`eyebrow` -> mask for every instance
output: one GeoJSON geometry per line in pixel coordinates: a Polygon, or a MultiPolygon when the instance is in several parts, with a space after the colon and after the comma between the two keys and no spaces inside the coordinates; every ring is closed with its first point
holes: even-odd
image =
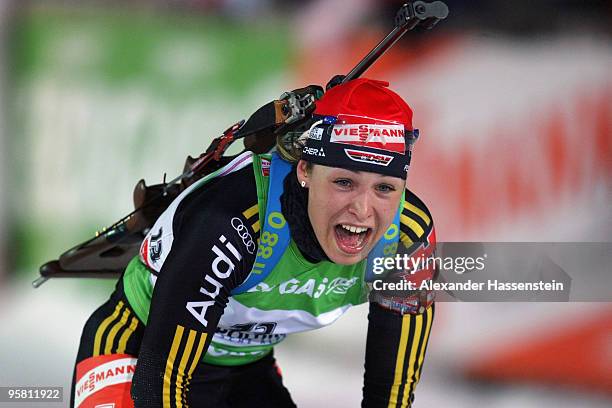
{"type": "MultiPolygon", "coordinates": [[[[360,174],[366,171],[356,170],[345,168],[339,168],[342,170],[348,171],[355,174],[360,174]]],[[[381,178],[388,178],[386,177],[394,178],[394,177],[378,173],[373,173],[375,174],[381,178]]],[[[370,172],[372,173],[374,172],[370,172]]]]}

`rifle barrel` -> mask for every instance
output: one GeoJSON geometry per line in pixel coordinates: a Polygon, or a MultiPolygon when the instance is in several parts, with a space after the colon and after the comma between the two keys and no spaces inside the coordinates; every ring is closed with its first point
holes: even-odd
{"type": "Polygon", "coordinates": [[[359,77],[379,58],[390,48],[408,31],[420,24],[430,30],[438,21],[447,17],[448,13],[448,7],[443,1],[435,1],[430,3],[422,1],[414,1],[403,4],[395,16],[395,26],[392,31],[369,52],[340,82],[343,83],[359,77]]]}

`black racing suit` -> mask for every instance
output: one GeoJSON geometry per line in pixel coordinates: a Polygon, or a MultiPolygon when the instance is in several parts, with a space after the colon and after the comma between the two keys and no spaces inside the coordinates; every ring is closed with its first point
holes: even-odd
{"type": "MultiPolygon", "coordinates": [[[[138,319],[125,296],[121,278],[110,299],[89,318],[83,331],[76,363],[93,356],[103,354],[124,353],[137,357],[138,361],[132,383],[132,397],[136,407],[286,407],[295,406],[283,383],[272,354],[254,363],[230,367],[215,366],[201,362],[201,358],[206,352],[232,290],[242,283],[251,270],[256,255],[247,252],[229,221],[235,217],[242,217],[255,241],[259,238],[259,214],[253,210],[258,201],[252,167],[248,167],[211,181],[182,200],[173,217],[174,242],[155,284],[147,322],[138,319]],[[242,259],[225,279],[215,277],[200,265],[211,265],[212,257],[209,249],[220,236],[224,236],[241,251],[242,259]],[[197,300],[210,301],[209,293],[219,290],[213,304],[201,312],[207,324],[205,328],[185,308],[186,302],[197,300]],[[109,328],[120,325],[111,338],[109,328]],[[122,326],[120,320],[123,315],[128,316],[122,326]],[[216,279],[213,285],[208,277],[216,279]]],[[[433,305],[420,314],[399,314],[371,301],[370,306],[362,406],[367,407],[409,406],[413,398],[414,389],[420,377],[434,313],[433,305]]],[[[414,194],[407,190],[400,226],[402,242],[427,245],[433,231],[433,223],[426,207],[414,194]]],[[[322,252],[311,230],[304,226],[290,224],[294,215],[288,218],[292,235],[305,258],[319,260],[322,252]]],[[[298,185],[292,172],[284,183],[298,185]]]]}

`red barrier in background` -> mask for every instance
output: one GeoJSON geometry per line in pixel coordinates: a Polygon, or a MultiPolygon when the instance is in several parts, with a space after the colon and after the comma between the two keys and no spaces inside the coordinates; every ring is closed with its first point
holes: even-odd
{"type": "MultiPolygon", "coordinates": [[[[462,234],[479,233],[500,222],[510,222],[521,217],[533,218],[536,225],[538,219],[561,205],[571,205],[573,200],[588,197],[599,183],[606,183],[610,187],[612,168],[611,93],[610,87],[579,98],[581,90],[577,91],[573,112],[564,112],[551,107],[548,112],[525,121],[524,130],[497,128],[490,130],[491,137],[480,145],[466,145],[451,154],[439,149],[432,143],[424,143],[415,149],[416,163],[410,180],[416,191],[426,192],[428,202],[445,239],[461,239],[462,234]],[[514,131],[532,133],[527,137],[521,136],[519,142],[511,135],[514,131]],[[575,121],[580,121],[581,132],[569,131],[575,121]],[[523,152],[537,152],[538,160],[534,160],[523,152]]],[[[588,217],[593,215],[576,213],[576,217],[588,217]]],[[[574,220],[559,220],[563,222],[574,222],[574,220]]],[[[427,123],[422,123],[422,127],[427,129],[427,123]]]]}
{"type": "Polygon", "coordinates": [[[612,309],[578,321],[565,321],[562,327],[557,327],[513,339],[512,343],[496,344],[497,352],[487,355],[465,367],[466,376],[477,380],[494,381],[543,383],[558,387],[568,386],[612,394],[612,309]]]}
{"type": "MultiPolygon", "coordinates": [[[[585,88],[581,86],[562,94],[571,96],[557,100],[546,78],[542,78],[546,104],[521,100],[522,117],[506,117],[506,112],[491,110],[487,112],[468,112],[475,118],[486,114],[492,125],[475,129],[465,127],[453,129],[453,134],[431,134],[436,116],[432,100],[446,98],[444,94],[425,97],[416,91],[409,101],[419,106],[415,109],[416,124],[425,136],[417,143],[409,181],[411,188],[426,202],[433,214],[442,240],[450,241],[471,240],[505,240],[515,223],[532,224],[533,233],[521,235],[521,240],[529,239],[590,240],[588,231],[577,235],[577,224],[602,217],[590,213],[589,202],[596,189],[602,186],[609,192],[612,187],[612,82],[600,83],[585,88]],[[557,211],[560,222],[569,225],[562,233],[545,231],[543,218],[554,225],[557,211]],[[448,139],[453,148],[441,147],[448,139]],[[576,212],[570,217],[566,216],[573,208],[576,212]]],[[[461,54],[466,42],[461,36],[433,36],[429,41],[394,47],[365,75],[374,78],[411,78],[409,83],[428,82],[422,89],[433,93],[435,79],[427,76],[429,70],[456,64],[478,64],[478,61],[465,61],[461,54]]],[[[296,66],[301,73],[300,83],[316,83],[337,73],[346,71],[375,44],[380,34],[361,30],[358,37],[333,39],[333,43],[306,49],[299,57],[296,66]],[[322,53],[322,49],[335,51],[322,53]]],[[[474,74],[470,81],[478,85],[480,79],[474,74]]],[[[504,44],[500,43],[500,52],[504,53],[504,44]]],[[[490,74],[503,77],[504,72],[490,74]]],[[[444,73],[452,75],[452,68],[444,73]]],[[[470,109],[469,105],[457,109],[470,109]]],[[[467,79],[459,76],[458,81],[467,79]]]]}

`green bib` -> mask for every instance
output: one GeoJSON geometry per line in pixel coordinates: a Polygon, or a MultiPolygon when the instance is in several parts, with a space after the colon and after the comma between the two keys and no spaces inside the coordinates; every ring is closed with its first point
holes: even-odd
{"type": "MultiPolygon", "coordinates": [[[[257,261],[263,260],[266,254],[274,255],[274,263],[268,266],[264,279],[255,279],[256,284],[241,285],[242,291],[231,296],[203,361],[218,365],[242,365],[258,360],[270,352],[274,346],[291,333],[316,329],[333,323],[353,305],[367,301],[368,286],[365,279],[366,259],[354,265],[340,265],[325,261],[314,264],[304,259],[293,240],[288,239],[284,247],[280,244],[282,233],[280,227],[286,222],[280,211],[271,211],[267,207],[270,190],[270,155],[254,155],[252,163],[257,187],[260,221],[263,226],[258,243],[258,256],[246,282],[252,282],[265,267],[257,261]]],[[[124,275],[124,285],[127,298],[141,320],[147,321],[154,281],[145,267],[136,257],[128,266],[124,275]]],[[[392,241],[398,237],[389,235],[400,230],[395,221],[384,235],[392,241]]]]}

